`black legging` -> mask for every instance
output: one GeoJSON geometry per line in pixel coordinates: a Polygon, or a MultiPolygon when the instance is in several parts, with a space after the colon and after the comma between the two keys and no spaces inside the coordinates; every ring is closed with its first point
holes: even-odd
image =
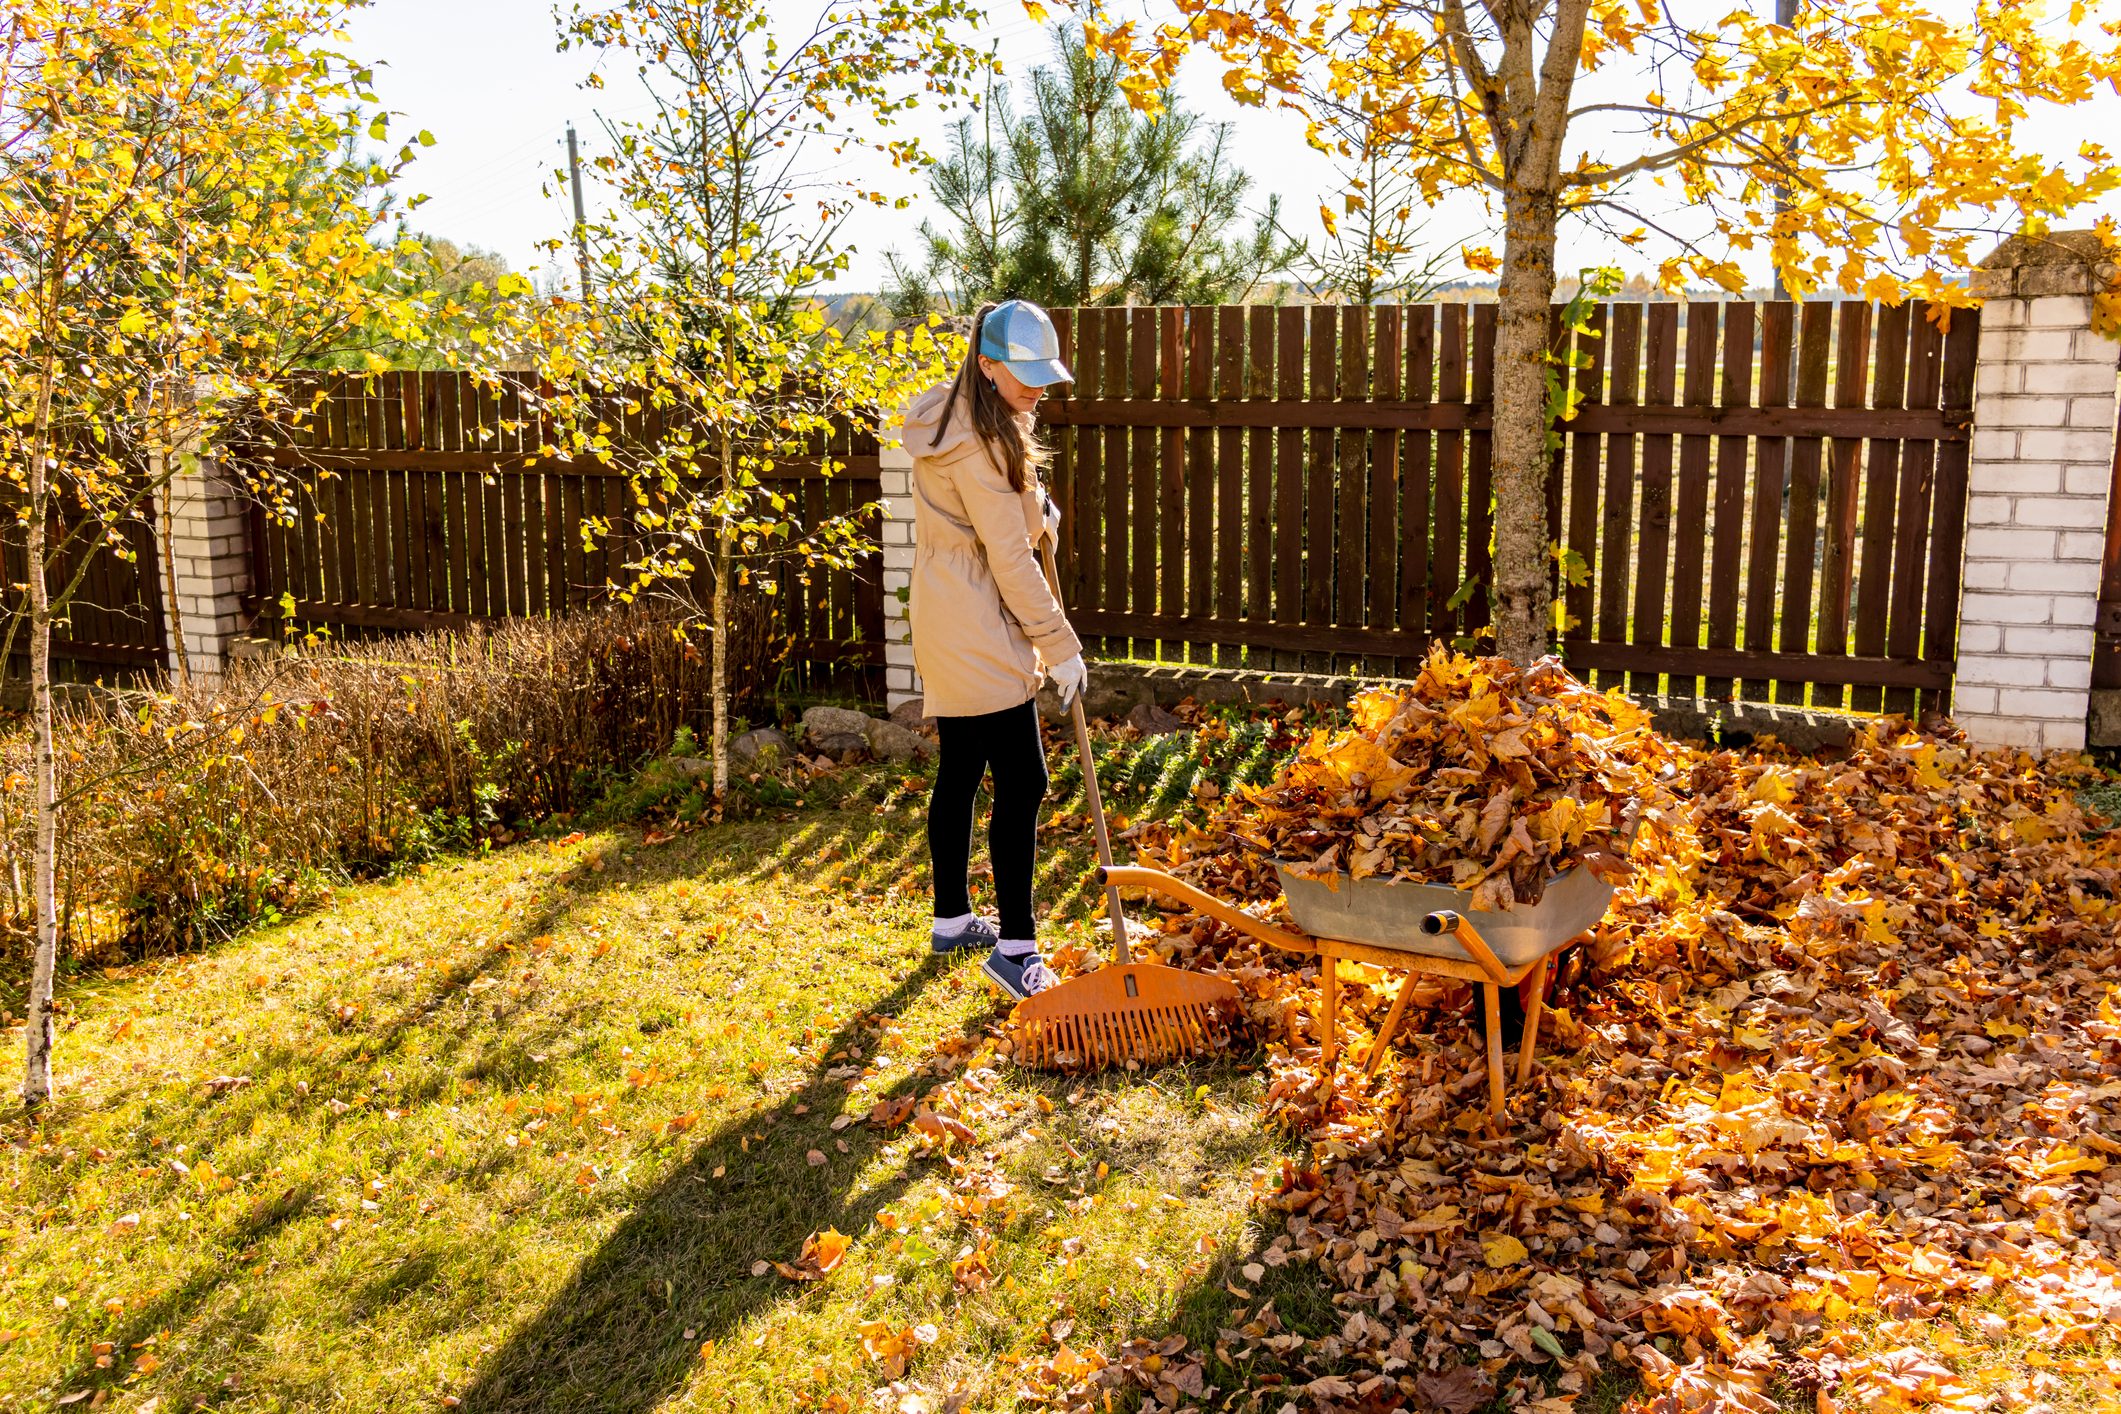
{"type": "Polygon", "coordinates": [[[983,777],[992,770],[993,790],[989,844],[1002,939],[1033,940],[1032,886],[1038,809],[1049,784],[1035,703],[1028,700],[1019,706],[978,716],[937,718],[941,754],[931,794],[927,828],[932,865],[935,917],[953,917],[971,912],[967,882],[975,797],[983,777]]]}

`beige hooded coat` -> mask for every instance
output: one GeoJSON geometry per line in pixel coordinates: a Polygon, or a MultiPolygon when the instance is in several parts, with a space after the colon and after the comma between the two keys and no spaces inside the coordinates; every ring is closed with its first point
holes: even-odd
{"type": "Polygon", "coordinates": [[[1081,653],[1081,645],[1041,570],[1035,547],[1044,534],[1044,492],[1032,476],[1021,493],[1011,489],[1005,467],[972,425],[969,405],[961,399],[938,445],[935,434],[952,389],[947,383],[918,396],[907,410],[903,439],[913,461],[916,548],[908,607],[915,664],[923,684],[925,712],[932,716],[972,716],[1011,709],[1034,697],[1048,667],[1081,653]]]}

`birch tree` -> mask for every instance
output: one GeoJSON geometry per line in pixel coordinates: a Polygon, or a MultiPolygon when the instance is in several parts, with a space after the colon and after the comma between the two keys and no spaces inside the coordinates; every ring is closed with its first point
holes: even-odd
{"type": "Polygon", "coordinates": [[[1405,171],[1430,203],[1456,190],[1477,192],[1500,227],[1501,251],[1469,249],[1468,264],[1501,275],[1494,366],[1494,620],[1499,651],[1522,664],[1546,651],[1551,610],[1544,529],[1544,371],[1558,236],[1566,222],[1661,248],[1664,288],[1699,280],[1742,291],[1746,257],[1765,257],[1797,298],[1830,289],[1854,298],[1968,303],[1962,275],[1994,239],[2022,231],[2036,236],[2121,180],[2114,158],[2093,140],[2061,158],[2036,151],[2022,130],[2033,105],[2079,106],[2116,92],[2121,44],[2078,3],[2056,17],[2041,0],[1976,0],[1971,14],[1913,0],[1847,5],[1800,0],[1788,25],[1763,16],[1766,5],[1679,5],[1650,0],[1327,0],[1288,6],[1263,0],[1176,0],[1148,15],[1122,15],[1082,0],[1093,43],[1129,63],[1132,100],[1151,108],[1187,52],[1204,48],[1222,65],[1224,87],[1242,103],[1286,105],[1309,119],[1313,144],[1347,155],[1349,125],[1407,152],[1405,171]]]}
{"type": "MultiPolygon", "coordinates": [[[[3,531],[27,548],[27,583],[9,593],[0,658],[26,647],[30,676],[36,824],[31,880],[35,927],[23,1100],[34,1109],[52,1094],[52,998],[60,940],[54,881],[57,830],[66,794],[54,738],[51,642],[96,555],[122,553],[124,523],[151,516],[174,476],[198,468],[198,451],[244,418],[302,413],[279,404],[279,375],[334,348],[374,338],[432,337],[439,312],[411,295],[393,273],[406,251],[374,239],[378,191],[410,161],[413,143],[382,159],[354,156],[352,137],[383,144],[389,135],[362,68],[337,50],[350,0],[0,0],[0,501],[3,531]]],[[[292,502],[263,483],[256,491],[285,512],[292,502]]]]}
{"type": "MultiPolygon", "coordinates": [[[[630,579],[620,595],[672,597],[706,622],[711,638],[713,787],[719,796],[729,788],[729,628],[737,595],[771,593],[770,561],[787,557],[817,565],[847,564],[861,547],[848,516],[808,525],[771,483],[790,460],[810,460],[831,431],[878,424],[942,371],[950,353],[927,326],[900,335],[833,330],[810,293],[849,263],[844,223],[858,205],[898,205],[869,176],[878,166],[921,167],[928,155],[900,123],[918,103],[955,104],[993,67],[982,51],[952,36],[976,31],[981,13],[963,0],[854,0],[792,27],[764,0],[624,0],[616,5],[576,5],[561,17],[562,43],[598,56],[592,87],[630,61],[649,112],[607,125],[608,151],[592,163],[607,188],[604,213],[588,227],[596,324],[580,338],[548,346],[542,362],[558,391],[545,405],[551,455],[595,458],[625,473],[634,491],[633,526],[591,525],[590,533],[628,538],[630,579]],[[701,569],[710,581],[704,605],[689,588],[701,569]],[[621,430],[631,418],[655,425],[648,437],[621,430]]],[[[837,468],[827,456],[805,470],[830,476],[837,468]]]]}

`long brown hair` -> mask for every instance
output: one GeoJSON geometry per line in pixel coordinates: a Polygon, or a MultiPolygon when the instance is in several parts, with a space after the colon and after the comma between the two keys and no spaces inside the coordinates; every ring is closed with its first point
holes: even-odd
{"type": "Polygon", "coordinates": [[[968,400],[973,428],[991,449],[997,449],[1012,489],[1021,493],[1031,475],[1047,463],[1050,453],[1035,435],[1035,422],[1030,414],[1016,414],[979,367],[979,348],[984,320],[998,305],[989,302],[978,309],[973,321],[966,358],[952,384],[950,394],[930,445],[939,446],[960,398],[968,400]]]}

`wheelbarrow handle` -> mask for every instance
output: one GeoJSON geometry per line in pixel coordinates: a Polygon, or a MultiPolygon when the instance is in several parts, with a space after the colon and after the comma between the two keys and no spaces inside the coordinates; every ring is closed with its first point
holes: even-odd
{"type": "Polygon", "coordinates": [[[1308,936],[1277,928],[1201,891],[1165,872],[1138,866],[1100,866],[1096,872],[1097,882],[1106,887],[1139,887],[1161,893],[1258,940],[1294,953],[1315,954],[1318,950],[1316,942],[1308,936]]]}
{"type": "Polygon", "coordinates": [[[1507,985],[1510,981],[1510,973],[1476,929],[1458,912],[1451,910],[1438,910],[1426,914],[1420,922],[1421,931],[1432,936],[1449,936],[1455,939],[1475,963],[1497,985],[1507,985]]]}

